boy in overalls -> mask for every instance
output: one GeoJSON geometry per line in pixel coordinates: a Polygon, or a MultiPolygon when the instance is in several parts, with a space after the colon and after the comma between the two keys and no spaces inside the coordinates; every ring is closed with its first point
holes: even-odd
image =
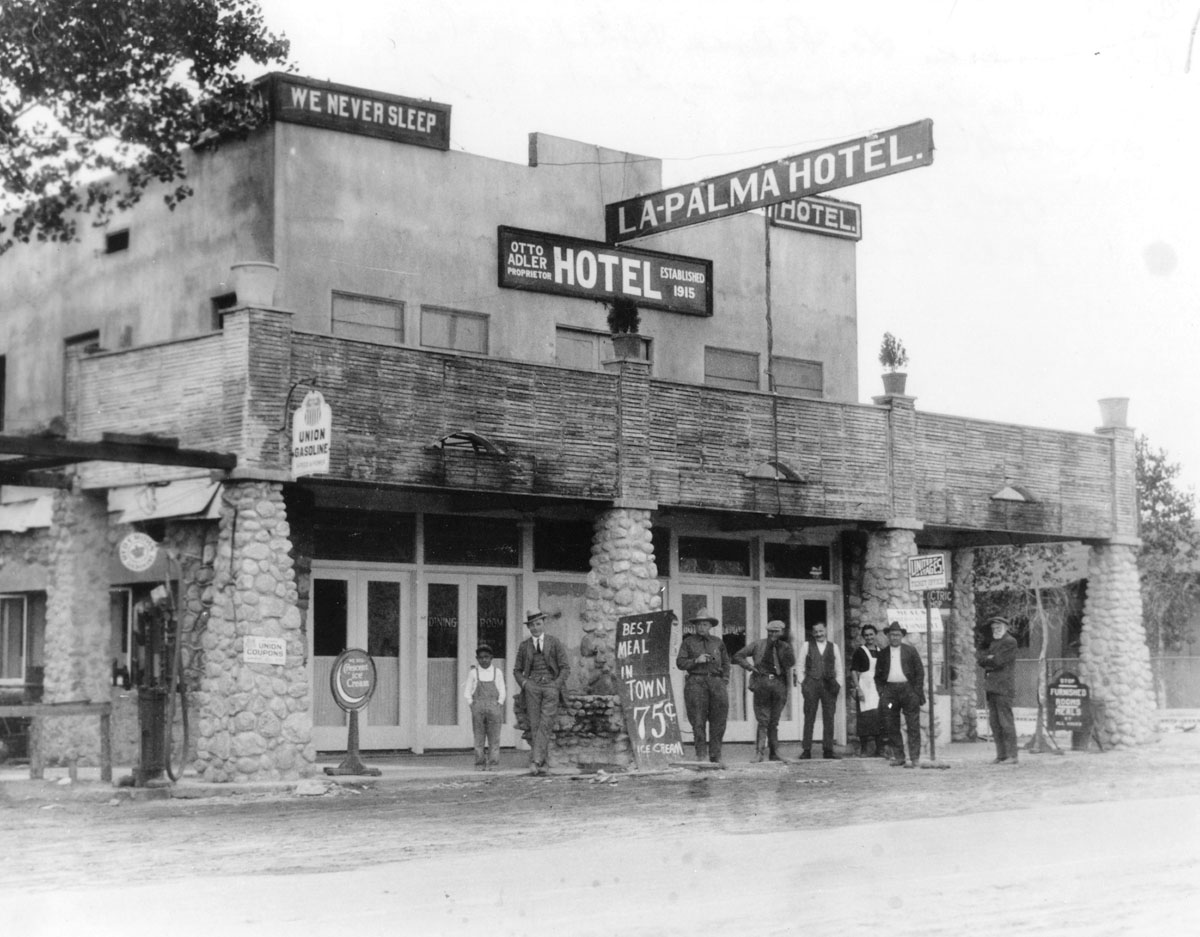
{"type": "Polygon", "coordinates": [[[476,770],[489,770],[498,766],[500,739],[506,693],[503,674],[500,668],[493,666],[493,652],[489,645],[481,644],[476,651],[476,665],[470,668],[464,695],[471,707],[476,770]]]}

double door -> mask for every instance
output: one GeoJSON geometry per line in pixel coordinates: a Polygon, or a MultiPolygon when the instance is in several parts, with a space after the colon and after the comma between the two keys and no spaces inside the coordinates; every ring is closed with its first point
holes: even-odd
{"type": "MultiPolygon", "coordinates": [[[[765,621],[780,620],[787,626],[784,635],[795,650],[797,661],[790,687],[788,703],[781,718],[780,739],[784,741],[801,741],[803,728],[803,701],[800,691],[807,641],[811,638],[813,625],[825,624],[828,640],[840,647],[844,646],[838,610],[831,594],[788,589],[766,589],[765,619],[762,628],[765,633],[765,621]]],[[[846,678],[844,672],[840,678],[843,684],[843,691],[839,697],[835,714],[835,735],[839,732],[845,721],[845,698],[844,685],[846,678]]],[[[818,713],[814,724],[813,737],[818,744],[823,738],[822,716],[818,713]]]]}

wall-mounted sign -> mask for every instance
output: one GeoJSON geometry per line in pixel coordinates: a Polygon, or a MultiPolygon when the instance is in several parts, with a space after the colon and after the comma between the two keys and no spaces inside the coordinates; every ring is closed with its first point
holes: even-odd
{"type": "Polygon", "coordinates": [[[126,535],[118,544],[118,554],[120,561],[125,568],[133,572],[143,572],[147,570],[154,564],[158,550],[158,545],[151,537],[144,533],[135,531],[126,535]]]}
{"type": "Polygon", "coordinates": [[[598,301],[629,299],[639,306],[698,316],[712,316],[712,261],[645,250],[616,248],[603,243],[558,235],[500,226],[498,230],[498,283],[501,287],[577,297],[598,301]]]}
{"type": "Polygon", "coordinates": [[[335,660],[330,673],[330,686],[333,697],[338,706],[347,712],[360,710],[366,707],[374,691],[376,683],[376,669],[373,659],[362,649],[349,649],[342,652],[335,660]]]}
{"type": "Polygon", "coordinates": [[[910,591],[940,590],[947,587],[947,567],[945,554],[939,553],[930,553],[907,558],[909,587],[910,591]]]}
{"type": "Polygon", "coordinates": [[[674,612],[664,611],[617,618],[615,651],[618,676],[617,686],[625,721],[637,764],[640,768],[663,767],[683,755],[682,739],[670,676],[670,647],[674,612]]]}
{"type": "Polygon", "coordinates": [[[292,460],[291,469],[293,477],[329,472],[332,429],[332,412],[319,391],[311,390],[305,397],[299,408],[292,412],[292,460]]]}
{"type": "Polygon", "coordinates": [[[286,665],[286,639],[280,637],[246,636],[243,640],[243,647],[242,658],[244,663],[250,664],[286,665]]]}
{"type": "Polygon", "coordinates": [[[606,205],[606,239],[616,243],[767,206],[872,180],[876,178],[929,165],[933,159],[932,120],[926,120],[743,170],[606,205]]]}
{"type": "Polygon", "coordinates": [[[773,225],[801,230],[823,235],[854,240],[862,240],[861,206],[854,203],[816,196],[812,196],[770,206],[767,211],[773,225]]]}
{"type": "Polygon", "coordinates": [[[450,130],[450,105],[398,96],[280,73],[271,73],[263,81],[272,120],[309,125],[339,131],[364,135],[443,150],[449,150],[450,130]]]}

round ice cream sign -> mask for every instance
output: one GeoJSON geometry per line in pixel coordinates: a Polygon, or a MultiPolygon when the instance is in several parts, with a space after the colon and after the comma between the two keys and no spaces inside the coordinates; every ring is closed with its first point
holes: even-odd
{"type": "Polygon", "coordinates": [[[376,683],[376,669],[372,658],[362,649],[349,649],[342,652],[336,659],[333,665],[330,677],[331,692],[337,705],[345,711],[358,710],[366,707],[374,691],[376,683]]]}
{"type": "Polygon", "coordinates": [[[118,545],[118,556],[123,566],[127,569],[134,572],[143,572],[149,569],[154,563],[157,556],[158,546],[156,542],[146,534],[139,532],[131,532],[124,537],[118,545]]]}

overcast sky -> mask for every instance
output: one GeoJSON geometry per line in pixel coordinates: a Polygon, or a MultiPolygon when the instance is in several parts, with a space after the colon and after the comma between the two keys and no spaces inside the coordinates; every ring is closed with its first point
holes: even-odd
{"type": "Polygon", "coordinates": [[[663,158],[665,185],[689,182],[918,120],[932,118],[936,155],[933,165],[829,193],[862,204],[864,235],[858,250],[861,402],[881,391],[876,351],[884,330],[898,334],[910,352],[908,387],[922,410],[1090,433],[1099,423],[1098,397],[1130,397],[1129,422],[1183,465],[1185,487],[1200,488],[1200,184],[1200,48],[1193,49],[1200,0],[1093,2],[907,0],[903,3],[717,2],[478,2],[371,0],[262,0],[269,27],[287,33],[300,74],[452,105],[451,148],[524,164],[529,131],[538,131],[663,158]]]}

